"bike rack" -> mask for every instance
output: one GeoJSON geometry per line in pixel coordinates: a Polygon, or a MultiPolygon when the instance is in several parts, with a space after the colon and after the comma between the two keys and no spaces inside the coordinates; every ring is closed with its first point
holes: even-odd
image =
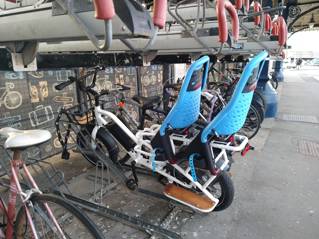
{"type": "MultiPolygon", "coordinates": [[[[252,41],[247,41],[246,37],[239,38],[236,44],[231,44],[229,36],[227,44],[222,45],[219,38],[217,16],[215,8],[210,2],[194,0],[195,4],[186,4],[185,0],[181,1],[174,6],[170,3],[167,10],[167,20],[165,25],[162,17],[158,17],[164,13],[165,4],[155,8],[152,21],[152,12],[134,10],[130,6],[131,1],[113,1],[116,14],[112,19],[113,42],[107,52],[113,54],[126,52],[130,54],[137,50],[147,63],[157,55],[169,56],[187,54],[194,59],[200,55],[205,54],[215,55],[219,53],[226,55],[238,55],[255,53],[265,48],[274,53],[279,47],[276,42],[272,41],[268,38],[262,38],[263,34],[264,17],[260,17],[261,27],[257,37],[252,31],[257,28],[249,24],[243,24],[243,20],[250,16],[260,16],[268,11],[275,11],[276,9],[269,10],[265,9],[256,13],[245,15],[239,15],[241,29],[248,34],[252,41]],[[133,18],[134,13],[143,15],[151,27],[147,30],[137,23],[137,19],[133,18]],[[131,13],[132,18],[120,14],[116,9],[120,7],[120,3],[125,2],[126,12],[131,13]]],[[[0,12],[0,20],[5,23],[0,28],[4,30],[9,28],[13,30],[2,37],[2,44],[11,44],[14,50],[18,45],[12,45],[13,42],[36,42],[39,46],[38,52],[85,51],[97,51],[96,44],[86,40],[88,31],[81,29],[75,20],[80,18],[85,27],[91,30],[90,36],[105,36],[105,25],[103,21],[95,19],[93,5],[85,4],[81,1],[72,1],[75,6],[67,8],[66,1],[57,0],[64,3],[64,8],[56,2],[44,3],[39,6],[34,13],[34,7],[23,7],[0,12]],[[25,29],[18,35],[13,33],[19,29],[25,29]],[[24,19],[23,28],[17,19],[24,19]],[[30,34],[30,28],[35,30],[36,34],[30,34]],[[51,29],[46,28],[50,25],[51,29]],[[63,42],[58,44],[55,42],[63,42]]],[[[228,1],[220,0],[219,3],[228,9],[233,8],[228,1]]],[[[247,0],[243,7],[247,9],[247,0]]],[[[233,9],[230,15],[235,16],[233,9]]],[[[226,31],[223,31],[223,40],[225,35],[226,31]]],[[[239,0],[235,6],[239,7],[239,0]]],[[[223,7],[221,11],[225,12],[223,7]]],[[[19,49],[24,47],[20,45],[19,49]]]]}
{"type": "MultiPolygon", "coordinates": [[[[76,192],[72,194],[70,192],[65,193],[60,190],[53,189],[55,193],[61,195],[83,209],[94,213],[100,216],[111,219],[133,227],[152,235],[160,235],[163,237],[177,239],[182,237],[177,233],[166,229],[177,213],[181,212],[181,209],[191,215],[192,215],[188,208],[173,201],[161,194],[138,187],[134,194],[142,195],[166,202],[173,207],[162,220],[161,225],[157,225],[147,222],[142,217],[130,216],[117,210],[112,209],[105,205],[104,204],[102,198],[113,192],[115,188],[120,186],[120,184],[127,183],[128,178],[132,177],[131,166],[127,165],[120,166],[115,164],[107,157],[103,148],[96,144],[93,152],[95,157],[99,160],[94,169],[95,175],[87,175],[86,179],[94,183],[94,186],[92,196],[88,199],[84,199],[77,196],[76,192]]],[[[90,133],[86,130],[80,129],[80,125],[79,120],[75,120],[77,116],[76,113],[72,116],[72,112],[76,112],[81,106],[75,106],[67,110],[71,115],[67,116],[65,115],[58,119],[60,126],[61,126],[60,131],[74,131],[76,134],[65,134],[74,137],[73,135],[81,135],[81,140],[72,139],[72,140],[81,144],[77,147],[77,151],[85,155],[90,151],[92,154],[92,144],[93,142],[90,133]]],[[[137,168],[135,172],[145,175],[154,176],[149,171],[145,171],[141,168],[137,168]]],[[[89,109],[86,115],[82,116],[81,122],[89,121],[89,109]]],[[[63,136],[64,143],[69,140],[63,136]]]]}
{"type": "MultiPolygon", "coordinates": [[[[264,15],[273,12],[278,12],[286,8],[283,6],[273,8],[265,9],[262,10],[258,4],[255,6],[257,7],[255,8],[259,10],[249,14],[248,15],[241,18],[240,21],[240,27],[247,33],[248,37],[258,44],[264,49],[273,54],[277,54],[279,52],[277,51],[272,49],[260,40],[260,39],[264,32],[265,28],[265,19],[264,15]],[[256,37],[254,32],[251,31],[244,23],[245,20],[249,17],[259,17],[257,16],[261,17],[258,23],[261,25],[260,30],[256,37]]],[[[276,50],[278,48],[277,46],[276,50]]],[[[255,23],[256,25],[256,20],[255,23]]]]}

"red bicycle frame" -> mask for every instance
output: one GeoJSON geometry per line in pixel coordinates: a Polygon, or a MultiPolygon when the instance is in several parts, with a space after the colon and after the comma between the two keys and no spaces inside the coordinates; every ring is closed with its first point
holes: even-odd
{"type": "MultiPolygon", "coordinates": [[[[14,151],[13,158],[10,162],[10,173],[11,171],[10,180],[10,190],[9,195],[8,206],[7,208],[1,198],[0,203],[0,211],[3,211],[7,218],[7,224],[4,237],[4,232],[0,229],[0,238],[12,239],[14,234],[14,222],[16,214],[17,195],[20,195],[21,200],[24,205],[27,218],[33,234],[34,238],[38,239],[37,231],[33,222],[32,217],[27,205],[26,201],[29,199],[27,194],[23,191],[21,185],[19,181],[19,169],[23,169],[24,174],[25,174],[27,179],[32,186],[34,191],[41,193],[36,183],[28,169],[21,158],[21,151],[14,151]]],[[[65,238],[62,230],[47,203],[43,203],[52,220],[57,229],[64,239],[65,238]]]]}

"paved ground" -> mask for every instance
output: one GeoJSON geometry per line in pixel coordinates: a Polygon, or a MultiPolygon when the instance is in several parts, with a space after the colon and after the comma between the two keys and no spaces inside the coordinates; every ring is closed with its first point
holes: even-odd
{"type": "Polygon", "coordinates": [[[303,70],[299,71],[285,71],[285,82],[281,84],[282,88],[279,110],[279,116],[290,114],[299,115],[289,118],[295,120],[301,119],[305,122],[294,122],[277,119],[272,122],[267,122],[258,138],[257,151],[252,153],[245,159],[238,158],[233,171],[233,179],[236,185],[236,199],[230,208],[223,212],[216,213],[206,216],[198,215],[183,228],[187,234],[186,238],[243,238],[247,239],[264,238],[292,239],[297,238],[315,239],[319,238],[319,140],[319,123],[307,123],[306,121],[314,122],[319,119],[319,80],[319,70],[303,70]],[[262,148],[262,140],[265,140],[265,144],[262,148]]]}
{"type": "MultiPolygon", "coordinates": [[[[266,120],[261,131],[254,141],[256,150],[244,158],[237,156],[236,163],[233,168],[233,178],[236,190],[235,199],[231,207],[224,211],[207,215],[199,214],[194,215],[186,214],[179,215],[172,221],[176,224],[170,226],[171,229],[177,229],[179,223],[183,223],[181,230],[183,238],[199,238],[204,239],[218,238],[255,239],[260,238],[297,239],[301,238],[310,239],[319,239],[319,141],[318,137],[319,133],[319,71],[308,69],[299,71],[293,70],[285,72],[285,82],[281,84],[279,91],[280,95],[279,113],[277,119],[266,120]]],[[[159,223],[159,215],[153,211],[167,211],[167,204],[127,193],[117,195],[126,211],[132,214],[145,216],[152,222],[159,223]]],[[[113,238],[144,238],[143,234],[133,231],[122,225],[111,223],[107,234],[113,238]]],[[[147,182],[148,186],[159,185],[155,182],[147,182]]],[[[117,198],[113,196],[107,200],[111,205],[111,198],[117,198]]],[[[155,186],[160,191],[161,187],[155,186]]],[[[101,224],[107,222],[102,220],[101,224]]],[[[116,207],[120,208],[119,203],[116,207]]]]}
{"type": "MultiPolygon", "coordinates": [[[[212,213],[208,215],[198,214],[193,215],[187,212],[180,212],[173,219],[169,228],[181,232],[184,238],[194,238],[209,239],[213,238],[246,239],[272,238],[285,239],[319,239],[319,233],[319,107],[319,69],[305,69],[300,71],[292,70],[285,72],[285,82],[281,83],[279,91],[280,97],[279,113],[277,119],[265,120],[260,132],[253,142],[257,149],[244,158],[237,156],[232,172],[236,190],[233,204],[225,211],[212,213]]],[[[122,187],[118,187],[110,193],[105,196],[102,201],[104,205],[121,211],[133,216],[140,216],[148,221],[158,225],[170,209],[169,204],[165,202],[131,192],[122,187]]],[[[64,169],[69,186],[75,194],[85,198],[92,198],[94,190],[94,179],[95,169],[87,163],[77,154],[73,154],[72,160],[66,162],[56,157],[51,160],[56,167],[64,169]]],[[[90,214],[94,219],[108,238],[150,238],[147,234],[143,233],[119,223],[90,214]]],[[[156,181],[143,177],[142,186],[161,192],[162,188],[156,181]]]]}

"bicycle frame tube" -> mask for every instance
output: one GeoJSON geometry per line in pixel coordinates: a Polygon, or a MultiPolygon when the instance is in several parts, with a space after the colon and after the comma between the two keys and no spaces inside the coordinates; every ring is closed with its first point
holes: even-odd
{"type": "Polygon", "coordinates": [[[127,128],[117,116],[110,112],[105,110],[102,110],[100,106],[96,106],[94,110],[97,123],[98,126],[105,125],[107,125],[108,124],[104,117],[110,118],[113,121],[128,135],[137,145],[138,140],[136,136],[127,128]]]}
{"type": "MultiPolygon", "coordinates": [[[[52,212],[51,208],[49,207],[47,203],[44,203],[44,205],[50,216],[54,224],[59,232],[63,238],[66,238],[60,226],[53,213],[52,212]]],[[[40,191],[39,188],[36,183],[26,166],[27,165],[23,164],[23,168],[24,172],[27,177],[27,178],[31,183],[31,184],[36,190],[40,191]]],[[[26,208],[27,214],[30,224],[30,225],[34,227],[34,225],[32,221],[32,219],[29,212],[27,206],[26,208]]],[[[35,232],[36,234],[36,231],[35,232]]]]}
{"type": "MultiPolygon", "coordinates": [[[[24,204],[25,209],[27,218],[33,234],[34,238],[37,239],[39,238],[29,210],[25,203],[25,199],[24,197],[25,193],[23,193],[19,179],[19,169],[22,165],[22,167],[27,179],[29,180],[33,188],[41,193],[35,181],[26,166],[23,162],[21,158],[21,151],[14,151],[13,158],[10,162],[11,166],[10,189],[8,208],[7,212],[8,218],[8,223],[6,231],[6,239],[13,239],[14,226],[13,225],[15,217],[16,211],[16,201],[18,193],[22,199],[21,200],[24,204]]],[[[62,230],[47,203],[43,203],[57,229],[62,236],[62,238],[66,238],[64,235],[62,230]]]]}
{"type": "MultiPolygon", "coordinates": [[[[14,151],[13,158],[13,159],[10,163],[11,170],[10,183],[10,190],[7,214],[8,216],[8,224],[6,230],[6,238],[9,239],[13,238],[14,227],[13,226],[14,221],[16,212],[16,206],[17,194],[21,195],[21,200],[23,200],[22,193],[22,189],[18,179],[19,169],[23,164],[23,162],[21,159],[21,152],[19,151],[14,151]]],[[[36,238],[38,238],[36,232],[34,225],[31,219],[31,216],[27,207],[25,207],[27,216],[31,226],[31,229],[36,238]]]]}

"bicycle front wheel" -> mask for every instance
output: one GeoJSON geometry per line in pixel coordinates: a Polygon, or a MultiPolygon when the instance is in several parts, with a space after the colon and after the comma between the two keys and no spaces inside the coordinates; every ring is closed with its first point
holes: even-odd
{"type": "Polygon", "coordinates": [[[88,239],[96,238],[100,239],[104,237],[97,227],[88,216],[81,211],[67,200],[58,196],[47,194],[34,194],[26,205],[21,207],[17,215],[15,223],[15,238],[18,239],[35,238],[34,231],[35,231],[38,238],[65,238],[88,239]],[[31,217],[35,230],[32,230],[32,226],[28,220],[25,207],[27,207],[31,217]]]}

